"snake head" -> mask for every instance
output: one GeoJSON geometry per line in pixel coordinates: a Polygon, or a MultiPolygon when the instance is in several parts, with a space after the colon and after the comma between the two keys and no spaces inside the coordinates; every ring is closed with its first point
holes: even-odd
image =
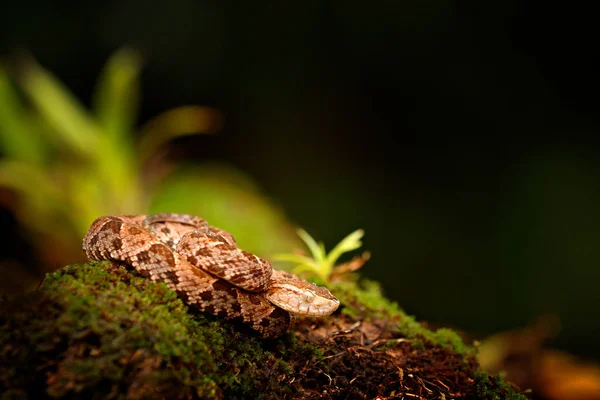
{"type": "Polygon", "coordinates": [[[266,298],[273,304],[291,313],[309,316],[326,316],[331,314],[338,308],[340,303],[338,299],[332,295],[328,289],[316,285],[303,280],[295,275],[282,271],[274,269],[271,277],[270,286],[265,295],[266,298]]]}

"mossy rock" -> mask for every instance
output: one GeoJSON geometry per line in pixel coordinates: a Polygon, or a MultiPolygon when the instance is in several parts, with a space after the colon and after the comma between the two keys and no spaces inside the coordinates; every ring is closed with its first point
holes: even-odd
{"type": "Polygon", "coordinates": [[[182,303],[165,285],[152,282],[123,267],[105,262],[70,266],[47,276],[40,288],[26,296],[1,302],[0,314],[0,400],[57,398],[88,399],[100,398],[163,399],[340,399],[401,398],[410,394],[431,398],[496,399],[526,399],[511,386],[480,371],[474,357],[474,350],[464,344],[454,332],[446,329],[431,332],[382,296],[377,285],[371,282],[343,282],[332,284],[332,291],[342,299],[342,309],[331,317],[318,319],[304,318],[297,320],[292,331],[278,339],[261,340],[243,325],[223,321],[200,313],[182,303]]]}

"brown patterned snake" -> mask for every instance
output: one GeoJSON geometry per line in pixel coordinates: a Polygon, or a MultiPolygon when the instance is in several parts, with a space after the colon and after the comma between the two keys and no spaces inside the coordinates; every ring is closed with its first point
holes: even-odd
{"type": "Polygon", "coordinates": [[[132,266],[144,276],[158,282],[163,282],[187,303],[196,306],[202,311],[229,319],[238,319],[247,324],[264,337],[277,337],[288,329],[291,321],[290,313],[311,316],[323,316],[331,314],[339,307],[339,301],[326,289],[307,282],[293,274],[273,269],[268,261],[238,248],[232,235],[227,232],[211,226],[201,218],[185,214],[155,214],[149,215],[100,217],[93,222],[83,242],[83,248],[89,260],[108,260],[132,266]]]}

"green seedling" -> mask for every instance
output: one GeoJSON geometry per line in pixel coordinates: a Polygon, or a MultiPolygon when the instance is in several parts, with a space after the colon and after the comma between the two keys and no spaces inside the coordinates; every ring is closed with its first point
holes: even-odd
{"type": "Polygon", "coordinates": [[[310,252],[310,256],[299,254],[279,254],[274,256],[274,260],[292,262],[296,264],[292,270],[295,273],[306,273],[314,275],[324,282],[329,282],[337,261],[343,254],[360,248],[362,245],[361,239],[364,235],[364,231],[361,228],[353,232],[340,241],[329,253],[327,253],[323,242],[316,242],[314,238],[303,229],[298,229],[297,234],[303,240],[310,252]]]}

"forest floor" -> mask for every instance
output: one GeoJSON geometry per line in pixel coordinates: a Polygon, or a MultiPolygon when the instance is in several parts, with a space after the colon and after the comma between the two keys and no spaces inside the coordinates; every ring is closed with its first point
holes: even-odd
{"type": "Polygon", "coordinates": [[[383,296],[376,281],[360,280],[356,273],[349,279],[332,283],[330,288],[343,304],[332,316],[321,318],[297,318],[290,333],[276,339],[262,340],[243,325],[202,314],[184,304],[165,285],[152,282],[123,266],[103,262],[69,266],[49,275],[37,290],[25,296],[0,302],[0,394],[0,400],[52,398],[86,399],[95,398],[160,399],[402,399],[528,399],[516,387],[481,370],[475,358],[475,349],[465,344],[454,331],[447,329],[429,330],[383,296]]]}

